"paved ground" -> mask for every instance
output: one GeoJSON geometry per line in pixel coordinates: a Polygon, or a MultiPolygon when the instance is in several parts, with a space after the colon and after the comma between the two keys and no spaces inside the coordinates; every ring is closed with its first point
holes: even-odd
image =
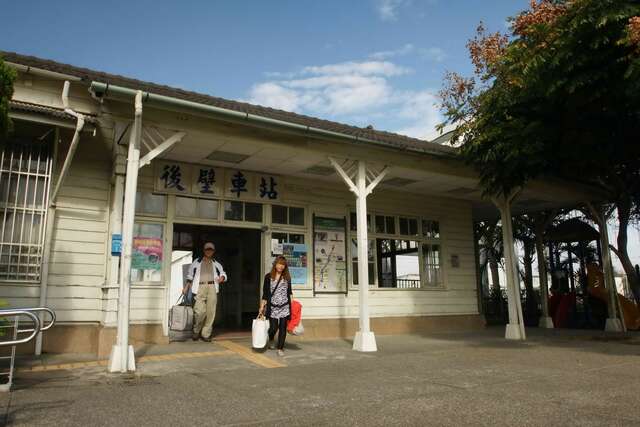
{"type": "Polygon", "coordinates": [[[303,340],[291,342],[284,359],[271,352],[256,354],[250,351],[248,340],[177,344],[143,349],[138,356],[139,368],[134,375],[107,375],[104,367],[81,358],[55,357],[23,366],[17,375],[13,392],[0,396],[0,408],[7,425],[103,426],[260,425],[444,425],[593,426],[640,425],[640,337],[605,336],[598,332],[554,331],[530,331],[527,343],[504,341],[501,328],[480,333],[421,336],[378,336],[379,352],[366,354],[351,352],[350,342],[339,340],[310,342],[303,340]]]}

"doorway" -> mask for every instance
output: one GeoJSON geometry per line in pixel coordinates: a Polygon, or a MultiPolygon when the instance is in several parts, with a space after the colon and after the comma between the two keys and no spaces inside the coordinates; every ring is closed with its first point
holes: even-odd
{"type": "Polygon", "coordinates": [[[171,300],[177,300],[186,276],[188,268],[192,261],[202,256],[203,245],[207,242],[213,242],[216,248],[215,259],[221,263],[229,280],[221,285],[217,303],[216,317],[214,323],[214,335],[222,331],[250,330],[251,322],[257,315],[261,290],[260,270],[261,266],[261,234],[259,230],[186,224],[174,224],[173,231],[172,265],[171,272],[171,300]]]}

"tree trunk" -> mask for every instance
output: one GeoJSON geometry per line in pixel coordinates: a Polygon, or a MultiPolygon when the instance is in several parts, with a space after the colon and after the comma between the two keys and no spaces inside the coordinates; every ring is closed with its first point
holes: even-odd
{"type": "Polygon", "coordinates": [[[628,229],[631,210],[631,202],[628,198],[624,198],[616,204],[619,227],[617,238],[617,248],[613,248],[621,263],[627,277],[629,284],[634,296],[636,303],[640,304],[640,278],[635,268],[630,259],[627,246],[628,242],[628,229]]]}

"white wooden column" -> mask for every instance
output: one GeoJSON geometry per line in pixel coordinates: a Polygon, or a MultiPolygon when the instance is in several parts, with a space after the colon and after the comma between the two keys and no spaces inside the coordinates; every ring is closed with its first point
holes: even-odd
{"type": "Polygon", "coordinates": [[[540,287],[541,309],[542,312],[539,321],[539,327],[543,328],[554,329],[553,319],[549,316],[548,305],[548,274],[546,266],[546,261],[544,243],[544,233],[550,222],[555,215],[555,213],[551,213],[547,214],[538,214],[535,218],[535,236],[537,259],[540,287]]]}
{"type": "Polygon", "coordinates": [[[142,123],[142,92],[138,91],[135,98],[135,114],[134,123],[130,135],[125,182],[125,188],[122,225],[122,248],[118,302],[117,340],[111,351],[108,367],[109,372],[120,372],[135,371],[135,358],[133,346],[129,344],[129,312],[133,228],[134,228],[136,195],[140,156],[140,146],[142,123]]]}
{"type": "Polygon", "coordinates": [[[620,310],[611,257],[610,245],[608,231],[607,220],[602,207],[595,207],[591,204],[587,204],[594,218],[598,224],[600,237],[600,242],[602,253],[602,260],[603,264],[602,269],[605,283],[608,293],[608,317],[605,324],[605,331],[622,332],[626,329],[624,323],[622,313],[618,316],[620,310]]]}
{"type": "Polygon", "coordinates": [[[514,245],[511,207],[515,194],[508,197],[500,196],[493,199],[494,203],[499,209],[501,217],[506,274],[507,288],[507,293],[509,316],[509,322],[506,327],[505,335],[505,339],[522,340],[527,339],[524,327],[520,294],[520,289],[517,265],[517,257],[514,245]]]}
{"type": "Polygon", "coordinates": [[[329,158],[330,162],[357,198],[356,212],[357,224],[357,238],[358,254],[357,258],[358,268],[359,308],[359,330],[354,337],[353,350],[364,352],[371,352],[378,351],[374,333],[370,328],[370,324],[368,298],[369,288],[368,265],[367,207],[366,198],[380,182],[388,172],[387,166],[379,173],[372,170],[368,171],[365,161],[359,160],[351,163],[350,167],[344,168],[350,162],[346,162],[341,166],[334,159],[329,158]],[[369,184],[366,183],[369,178],[369,184]]]}

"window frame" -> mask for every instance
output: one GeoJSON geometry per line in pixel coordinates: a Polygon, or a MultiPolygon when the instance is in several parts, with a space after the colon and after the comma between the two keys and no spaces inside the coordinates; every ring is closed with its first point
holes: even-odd
{"type": "Polygon", "coordinates": [[[16,136],[15,140],[8,139],[3,147],[0,165],[0,182],[7,182],[7,201],[0,200],[0,210],[2,239],[0,243],[0,263],[4,253],[3,249],[7,248],[8,263],[0,265],[6,266],[7,270],[1,274],[5,277],[0,278],[0,283],[33,284],[41,283],[43,279],[43,262],[45,251],[47,225],[50,220],[49,195],[54,178],[54,170],[56,159],[53,140],[49,139],[38,142],[16,136]],[[24,240],[23,232],[29,215],[31,215],[29,236],[30,242],[24,240]],[[21,215],[19,241],[14,241],[17,223],[17,215],[21,215]],[[9,238],[6,242],[8,229],[5,223],[9,216],[14,218],[11,222],[9,238]],[[36,235],[36,243],[32,243],[36,216],[39,217],[36,235]],[[19,155],[18,168],[13,168],[15,154],[19,155]],[[9,198],[12,188],[16,191],[13,203],[9,198]],[[17,177],[16,188],[11,187],[13,176],[17,177]],[[32,158],[37,156],[38,160],[32,171],[32,158]],[[38,190],[41,178],[43,180],[40,198],[38,190]],[[17,256],[17,263],[12,262],[13,256],[17,256]],[[28,197],[30,191],[34,191],[33,197],[28,197]],[[20,185],[24,179],[24,187],[22,191],[20,185]],[[35,180],[35,188],[31,188],[32,181],[35,180]],[[21,267],[25,267],[26,271],[21,274],[21,267]],[[21,260],[24,256],[27,260],[26,264],[21,260]],[[20,197],[21,191],[25,193],[24,198],[20,197]],[[11,273],[12,267],[16,268],[16,272],[11,273]],[[17,247],[17,253],[13,252],[13,247],[17,247]],[[23,253],[26,246],[27,254],[23,253]],[[20,147],[13,149],[14,145],[20,147]],[[36,249],[34,254],[31,249],[36,249]],[[34,263],[30,262],[35,257],[34,263]]]}
{"type": "Polygon", "coordinates": [[[168,194],[162,193],[158,193],[148,188],[140,188],[139,186],[136,190],[136,197],[135,216],[157,218],[166,218],[168,214],[169,204],[169,199],[168,194]],[[139,210],[138,196],[143,197],[144,192],[154,196],[162,196],[164,199],[164,213],[155,213],[139,210]]]}
{"type": "MultiPolygon", "coordinates": [[[[379,254],[377,250],[377,243],[373,245],[375,250],[374,259],[374,269],[375,277],[374,284],[370,284],[369,287],[378,291],[428,291],[447,290],[447,266],[445,262],[446,244],[446,236],[443,232],[441,217],[434,215],[412,215],[392,213],[373,209],[366,212],[371,218],[370,226],[367,235],[368,240],[384,239],[388,240],[413,241],[417,242],[420,282],[420,288],[380,287],[378,275],[378,262],[379,254]],[[423,248],[425,244],[440,246],[440,282],[438,286],[427,285],[426,269],[427,261],[424,257],[423,248]],[[394,217],[395,233],[377,233],[375,223],[377,216],[390,217],[394,217]],[[416,220],[417,234],[400,234],[400,217],[416,220]],[[423,234],[422,224],[424,220],[438,223],[439,237],[429,237],[423,234]]],[[[350,290],[358,290],[359,286],[353,283],[354,273],[350,243],[348,247],[349,267],[349,284],[350,290]]],[[[351,229],[351,215],[356,213],[352,206],[348,210],[349,225],[348,230],[348,238],[357,238],[357,230],[351,229]]]]}
{"type": "Polygon", "coordinates": [[[221,199],[221,205],[222,217],[220,221],[225,223],[240,224],[257,225],[261,225],[265,223],[265,208],[266,204],[254,201],[244,200],[239,200],[221,199]],[[225,214],[226,210],[225,208],[227,203],[234,203],[234,202],[242,204],[242,219],[230,219],[226,218],[225,214]],[[262,217],[260,221],[250,221],[246,220],[246,204],[248,203],[253,204],[261,206],[262,210],[262,217]]]}
{"type": "Polygon", "coordinates": [[[268,204],[270,205],[265,204],[264,206],[270,206],[270,211],[269,224],[274,228],[292,228],[300,230],[306,230],[308,225],[308,211],[306,207],[294,204],[274,203],[268,204]],[[286,208],[286,217],[287,215],[286,223],[274,222],[273,217],[273,209],[275,206],[282,207],[286,208]],[[291,209],[302,209],[303,224],[291,224],[291,209]]]}

